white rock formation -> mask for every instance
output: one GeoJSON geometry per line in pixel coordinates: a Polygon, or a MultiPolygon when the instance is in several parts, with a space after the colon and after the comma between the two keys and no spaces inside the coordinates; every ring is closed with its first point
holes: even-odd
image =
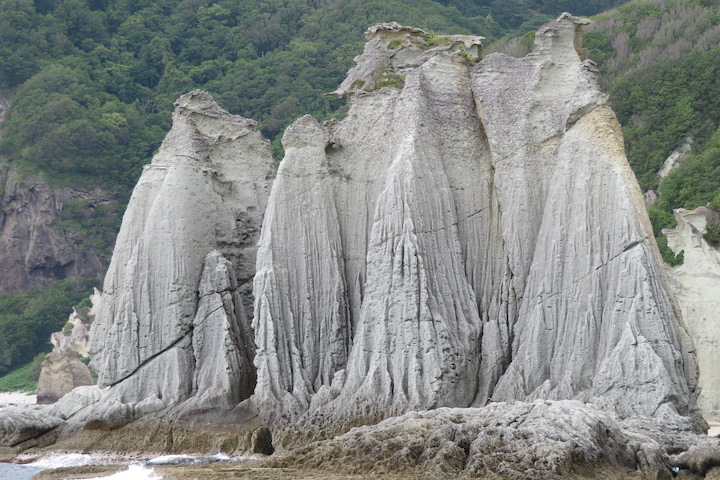
{"type": "Polygon", "coordinates": [[[275,169],[268,143],[255,128],[256,122],[223,111],[206,92],[194,91],[177,99],[173,126],[151,164],[146,166],[128,206],[105,281],[102,307],[93,326],[90,350],[101,388],[111,386],[112,398],[121,405],[155,405],[143,411],[162,408],[194,396],[197,408],[234,405],[249,394],[254,384],[251,360],[254,349],[241,294],[247,297],[255,268],[256,243],[275,169]]]}
{"type": "Polygon", "coordinates": [[[262,452],[291,447],[398,414],[403,415],[311,447],[295,456],[302,465],[354,465],[359,469],[408,467],[484,476],[556,478],[577,464],[634,470],[664,468],[668,451],[681,452],[697,441],[693,413],[698,371],[692,345],[670,293],[639,188],[625,158],[620,127],[595,83],[595,68],[577,56],[583,20],[565,14],[538,32],[533,53],[520,60],[495,53],[479,61],[480,37],[457,36],[440,42],[422,31],[392,23],[370,28],[365,51],[335,94],[349,98],[348,117],[322,125],[306,115],[289,127],[283,138],[286,154],[267,200],[274,169],[269,150],[250,121],[224,112],[202,91],[179,98],[173,128],[134,191],[106,280],[103,306],[93,327],[91,350],[102,386],[76,389],[50,409],[0,425],[0,440],[40,441],[57,425],[102,442],[135,442],[140,434],[145,445],[237,448],[243,442],[262,452]],[[254,342],[239,297],[254,274],[254,342]],[[413,413],[407,411],[481,406],[413,413]]]}
{"type": "Polygon", "coordinates": [[[664,180],[667,175],[679,164],[692,149],[694,141],[693,137],[689,136],[684,140],[683,144],[671,153],[664,162],[662,167],[657,173],[660,178],[660,184],[664,180]]]}
{"type": "Polygon", "coordinates": [[[91,307],[85,311],[78,311],[74,309],[62,331],[52,333],[50,341],[54,349],[47,355],[42,363],[37,390],[37,403],[42,404],[54,403],[61,397],[79,386],[94,385],[93,376],[91,372],[83,361],[89,360],[89,354],[87,350],[91,325],[101,305],[102,297],[98,290],[94,288],[94,292],[90,297],[91,307]]]}
{"type": "Polygon", "coordinates": [[[675,210],[677,225],[676,229],[664,231],[668,239],[668,245],[676,255],[684,251],[684,261],[682,265],[670,268],[673,289],[696,348],[700,371],[699,384],[701,390],[698,400],[698,405],[705,417],[716,421],[720,419],[720,372],[717,367],[717,360],[720,356],[720,345],[718,341],[720,333],[720,251],[707,243],[703,237],[708,221],[718,221],[718,213],[706,207],[700,207],[691,211],[680,209],[675,210]]]}
{"type": "Polygon", "coordinates": [[[593,402],[626,416],[651,415],[667,403],[684,414],[690,411],[698,373],[691,345],[672,300],[639,189],[625,158],[620,127],[595,83],[594,72],[581,62],[576,52],[584,20],[565,14],[538,32],[533,53],[520,59],[493,53],[474,67],[472,58],[450,45],[428,48],[434,42],[423,32],[389,23],[369,30],[367,48],[336,93],[350,98],[349,116],[324,128],[306,116],[290,126],[283,139],[286,151],[264,221],[255,284],[258,385],[253,400],[266,419],[306,417],[316,423],[353,424],[411,410],[451,406],[481,406],[493,400],[576,399],[593,402]]]}

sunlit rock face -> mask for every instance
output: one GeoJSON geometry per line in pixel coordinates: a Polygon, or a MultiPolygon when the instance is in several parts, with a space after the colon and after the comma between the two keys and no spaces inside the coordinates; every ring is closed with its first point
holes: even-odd
{"type": "Polygon", "coordinates": [[[700,370],[699,385],[701,389],[698,399],[698,406],[706,417],[716,420],[720,419],[720,372],[717,367],[717,360],[720,355],[720,346],[718,342],[720,323],[720,251],[708,243],[703,237],[709,223],[719,221],[719,213],[707,207],[700,207],[694,210],[676,209],[677,228],[670,230],[665,230],[670,248],[677,254],[683,253],[684,264],[669,269],[673,288],[684,318],[696,348],[700,370]]]}
{"type": "Polygon", "coordinates": [[[595,81],[592,64],[582,62],[577,53],[583,20],[566,14],[537,32],[534,51],[520,60],[495,53],[480,60],[468,53],[480,40],[453,36],[439,45],[423,31],[386,23],[369,29],[366,49],[335,94],[348,97],[351,106],[347,118],[322,125],[305,116],[289,127],[283,139],[285,153],[263,223],[254,288],[257,385],[253,402],[269,421],[298,419],[349,424],[413,410],[450,406],[481,406],[492,400],[575,399],[592,402],[625,416],[653,414],[664,403],[687,414],[697,382],[697,367],[691,345],[670,295],[640,191],[624,155],[621,129],[595,81]]]}
{"type": "Polygon", "coordinates": [[[232,407],[252,392],[255,378],[252,363],[254,348],[248,319],[253,311],[246,312],[243,301],[251,305],[250,283],[255,271],[256,244],[275,168],[268,143],[255,128],[256,122],[224,112],[206,92],[195,91],[183,96],[176,102],[172,128],[151,164],[146,166],[128,206],[104,286],[102,307],[93,326],[90,350],[100,386],[112,387],[113,397],[119,404],[151,403],[156,410],[193,397],[206,407],[232,407]]]}

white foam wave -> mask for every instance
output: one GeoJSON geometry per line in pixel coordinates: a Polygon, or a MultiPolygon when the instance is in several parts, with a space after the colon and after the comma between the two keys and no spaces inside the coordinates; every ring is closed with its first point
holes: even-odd
{"type": "Polygon", "coordinates": [[[197,461],[197,458],[189,455],[178,454],[176,455],[164,455],[156,457],[146,462],[148,466],[149,465],[157,465],[180,464],[193,463],[197,461]]]}
{"type": "MultiPolygon", "coordinates": [[[[96,477],[89,479],[83,479],[86,480],[162,480],[162,476],[150,468],[147,468],[141,465],[129,465],[128,469],[114,474],[110,476],[96,477]]],[[[75,479],[64,479],[67,480],[77,480],[75,479]]]]}
{"type": "Polygon", "coordinates": [[[62,454],[58,455],[52,455],[30,463],[28,465],[37,467],[48,468],[55,468],[79,466],[95,464],[99,463],[97,458],[87,454],[62,454]]]}

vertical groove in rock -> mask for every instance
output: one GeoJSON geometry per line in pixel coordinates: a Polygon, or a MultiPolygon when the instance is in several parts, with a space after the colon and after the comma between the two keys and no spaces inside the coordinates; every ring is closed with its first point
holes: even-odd
{"type": "Polygon", "coordinates": [[[258,393],[255,400],[262,405],[261,412],[270,415],[299,413],[308,408],[311,396],[323,385],[329,385],[336,372],[345,368],[350,341],[351,326],[348,311],[344,261],[336,210],[329,181],[330,177],[325,151],[330,141],[329,133],[313,119],[306,115],[286,129],[282,142],[287,153],[278,173],[263,226],[255,279],[256,304],[254,326],[258,349],[255,361],[258,372],[258,393]]]}

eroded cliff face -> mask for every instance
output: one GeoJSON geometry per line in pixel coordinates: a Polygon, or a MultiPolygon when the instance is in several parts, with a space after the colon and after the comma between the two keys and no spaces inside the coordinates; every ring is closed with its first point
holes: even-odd
{"type": "Polygon", "coordinates": [[[157,411],[194,396],[198,408],[230,408],[251,394],[255,381],[252,359],[255,351],[243,297],[250,297],[250,282],[254,275],[257,238],[275,170],[268,143],[256,129],[254,121],[228,114],[206,92],[194,91],[176,101],[172,128],[151,164],[146,166],[129,203],[104,285],[103,302],[92,330],[90,352],[100,387],[111,387],[97,416],[114,417],[120,412],[133,418],[133,406],[141,404],[141,413],[157,411]]]}
{"type": "Polygon", "coordinates": [[[10,168],[0,164],[0,249],[3,253],[0,257],[0,292],[24,292],[36,287],[46,285],[62,278],[91,279],[102,280],[109,262],[96,248],[88,245],[80,234],[54,226],[68,200],[80,200],[101,204],[112,201],[113,195],[98,189],[88,190],[67,187],[53,188],[37,176],[21,178],[10,168]]]}
{"type": "MultiPolygon", "coordinates": [[[[37,176],[21,177],[0,158],[0,253],[0,292],[24,292],[64,278],[86,279],[91,278],[102,280],[109,262],[97,248],[91,247],[79,233],[59,228],[55,225],[67,201],[80,200],[102,205],[113,200],[113,195],[100,189],[65,188],[53,188],[37,176]]],[[[0,130],[7,115],[10,103],[0,96],[0,130]]]]}
{"type": "MultiPolygon", "coordinates": [[[[276,174],[268,146],[249,120],[226,113],[205,92],[194,91],[177,100],[173,127],[151,165],[147,166],[129,204],[104,286],[103,304],[92,331],[90,352],[102,387],[73,393],[52,408],[74,431],[85,423],[87,436],[97,427],[116,429],[139,417],[156,419],[151,436],[176,449],[182,440],[196,446],[196,423],[182,428],[173,420],[192,412],[219,443],[217,429],[233,425],[235,437],[264,423],[289,446],[409,411],[451,407],[481,407],[490,402],[573,399],[592,403],[623,418],[691,414],[698,372],[691,343],[672,300],[638,186],[624,156],[620,127],[595,82],[592,63],[582,63],[576,52],[583,20],[566,14],[537,32],[534,52],[522,59],[495,54],[480,60],[480,38],[463,36],[434,39],[423,31],[386,23],[369,29],[366,49],[336,93],[349,99],[348,117],[322,125],[306,115],[289,127],[283,138],[286,155],[276,174]],[[244,310],[253,283],[254,314],[244,310]]],[[[143,429],[130,425],[126,431],[133,439],[143,429]]]]}
{"type": "Polygon", "coordinates": [[[566,15],[537,32],[534,52],[521,60],[494,53],[475,65],[467,49],[476,43],[466,37],[451,39],[448,46],[430,48],[425,33],[388,23],[369,30],[366,49],[336,93],[350,98],[348,118],[323,126],[306,116],[288,128],[283,140],[286,152],[268,207],[261,237],[254,293],[258,383],[253,399],[268,420],[303,418],[313,422],[356,423],[411,410],[451,406],[481,406],[492,400],[581,399],[618,412],[622,416],[649,415],[668,402],[684,414],[690,410],[697,372],[692,347],[672,301],[639,190],[625,158],[620,128],[596,84],[591,63],[583,64],[575,51],[584,20],[566,15]],[[367,93],[385,81],[396,86],[367,93]]]}
{"type": "MultiPolygon", "coordinates": [[[[101,204],[113,201],[113,195],[100,189],[62,188],[53,188],[37,176],[21,177],[0,158],[0,253],[0,292],[23,292],[65,278],[85,279],[90,278],[102,280],[109,262],[100,251],[86,243],[84,238],[77,233],[54,226],[68,200],[80,200],[101,204]]],[[[0,130],[9,108],[9,102],[0,96],[0,130]]]]}
{"type": "Polygon", "coordinates": [[[718,221],[719,213],[707,207],[700,207],[694,210],[676,209],[677,228],[670,230],[665,230],[670,248],[677,254],[684,252],[684,261],[681,266],[669,268],[672,286],[696,348],[700,370],[699,385],[701,389],[698,399],[698,405],[704,415],[714,420],[720,419],[720,373],[717,368],[717,359],[720,355],[720,346],[717,341],[720,322],[720,251],[709,244],[703,237],[708,223],[718,221]]]}

